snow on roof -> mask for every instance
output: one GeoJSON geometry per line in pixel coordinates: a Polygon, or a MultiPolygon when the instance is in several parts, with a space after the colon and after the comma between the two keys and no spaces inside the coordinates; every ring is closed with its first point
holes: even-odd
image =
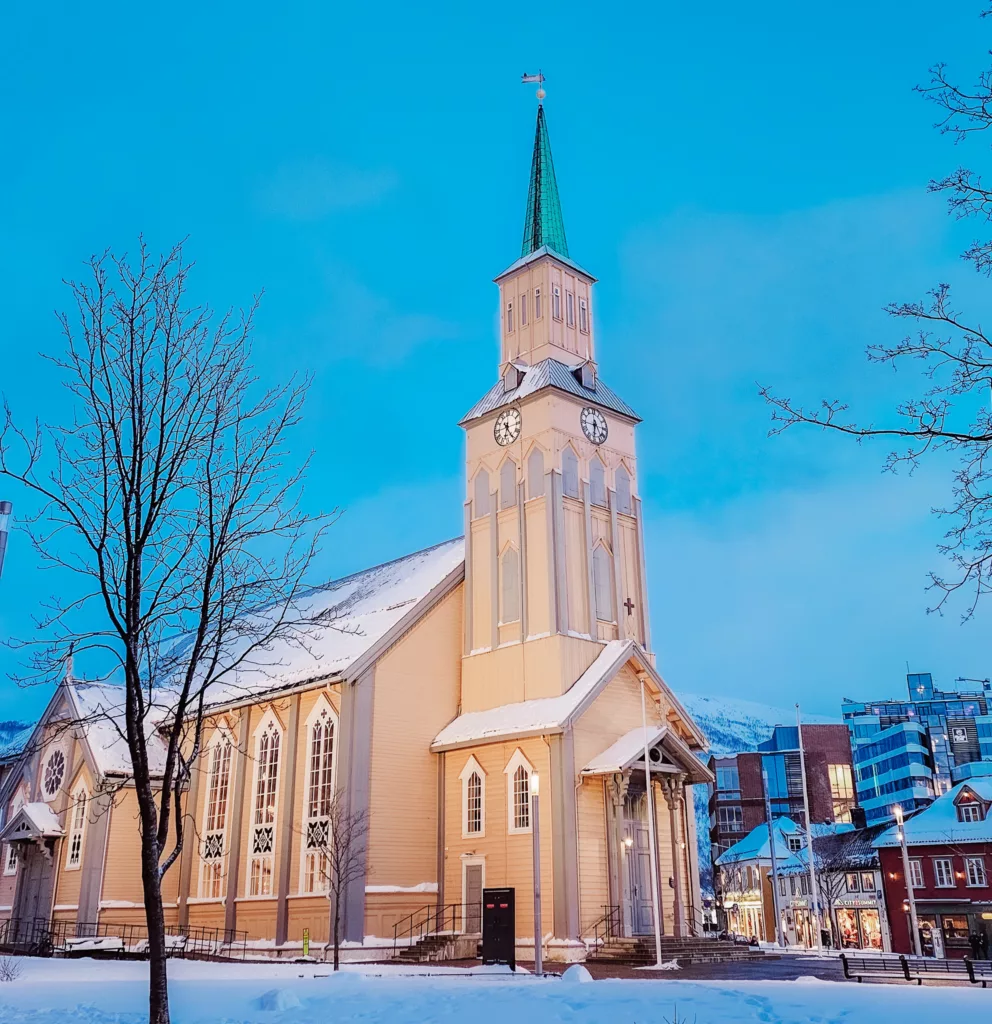
{"type": "MultiPolygon", "coordinates": [[[[86,739],[99,772],[104,775],[130,775],[131,761],[126,739],[125,713],[126,691],[121,685],[72,680],[66,683],[75,705],[78,720],[84,725],[86,739]]],[[[156,730],[157,726],[168,713],[167,707],[152,708],[146,719],[147,746],[151,775],[160,775],[165,765],[166,747],[156,730]]],[[[167,694],[164,690],[159,700],[167,694]]]]}
{"type": "Polygon", "coordinates": [[[604,751],[592,759],[582,770],[582,774],[605,774],[622,771],[631,765],[635,760],[643,763],[645,746],[652,747],[666,732],[666,727],[653,725],[646,728],[638,727],[625,734],[604,751]]]}
{"type": "Polygon", "coordinates": [[[11,818],[0,834],[4,840],[46,838],[61,837],[64,833],[58,817],[49,805],[43,802],[31,802],[22,806],[11,818]]]}
{"type": "MultiPolygon", "coordinates": [[[[992,842],[992,807],[983,820],[964,822],[958,821],[955,800],[962,790],[970,789],[985,802],[986,806],[992,805],[992,777],[974,777],[960,783],[938,798],[926,808],[904,822],[904,828],[907,846],[974,842],[983,843],[992,842]]],[[[892,826],[873,843],[877,847],[892,847],[900,845],[896,827],[892,826]]]]}
{"type": "Polygon", "coordinates": [[[36,727],[35,723],[5,734],[0,746],[0,762],[16,759],[24,752],[36,727]]]}
{"type": "Polygon", "coordinates": [[[316,679],[342,674],[370,649],[418,603],[464,562],[463,538],[456,538],[312,589],[296,601],[297,611],[308,618],[318,615],[326,617],[328,624],[309,630],[303,642],[279,641],[269,650],[252,655],[252,663],[240,667],[232,678],[218,682],[210,688],[209,703],[215,705],[316,679]]]}
{"type": "MultiPolygon", "coordinates": [[[[762,823],[753,828],[746,836],[731,847],[717,859],[716,864],[720,866],[753,860],[770,860],[769,832],[767,823],[762,823]]],[[[805,834],[797,823],[787,816],[774,819],[772,830],[774,834],[776,859],[782,865],[795,859],[793,852],[789,849],[786,836],[805,834]]]]}
{"type": "Polygon", "coordinates": [[[501,738],[560,732],[564,725],[601,683],[610,678],[626,660],[633,648],[633,641],[614,640],[607,643],[595,661],[565,693],[556,697],[540,698],[501,706],[488,710],[465,713],[455,719],[438,734],[432,745],[432,750],[439,751],[501,738]]]}

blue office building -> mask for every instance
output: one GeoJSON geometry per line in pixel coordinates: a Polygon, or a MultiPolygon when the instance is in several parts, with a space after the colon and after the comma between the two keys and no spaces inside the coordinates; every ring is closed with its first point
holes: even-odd
{"type": "Polygon", "coordinates": [[[841,713],[850,730],[858,802],[865,809],[868,825],[892,819],[892,805],[899,803],[907,813],[930,803],[935,797],[949,790],[956,780],[954,771],[969,763],[992,760],[992,685],[987,681],[958,680],[952,690],[935,689],[931,673],[907,674],[909,700],[885,700],[863,703],[845,699],[841,713]]]}

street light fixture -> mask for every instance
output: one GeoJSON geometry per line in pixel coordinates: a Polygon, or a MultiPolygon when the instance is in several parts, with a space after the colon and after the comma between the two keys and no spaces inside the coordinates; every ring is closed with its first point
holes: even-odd
{"type": "Polygon", "coordinates": [[[903,809],[899,803],[892,807],[897,826],[896,836],[900,843],[905,882],[907,891],[907,900],[911,923],[911,928],[914,952],[917,956],[921,955],[920,937],[915,898],[913,890],[908,851],[905,832],[903,809]]]}
{"type": "Polygon", "coordinates": [[[0,576],[2,576],[2,572],[4,560],[4,556],[7,543],[9,519],[12,509],[12,503],[9,501],[0,501],[0,576]]]}

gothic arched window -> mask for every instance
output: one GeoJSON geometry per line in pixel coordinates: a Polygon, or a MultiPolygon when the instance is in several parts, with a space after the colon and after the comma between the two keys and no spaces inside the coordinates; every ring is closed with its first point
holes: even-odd
{"type": "Polygon", "coordinates": [[[562,483],[563,493],[567,496],[578,498],[579,492],[578,459],[573,449],[566,447],[562,454],[562,483]]]}
{"type": "Polygon", "coordinates": [[[519,555],[516,549],[511,546],[506,548],[501,558],[501,598],[500,621],[506,623],[520,621],[520,572],[519,555]]]}
{"type": "Polygon", "coordinates": [[[81,865],[83,841],[86,822],[87,793],[84,787],[80,786],[74,795],[69,814],[70,830],[67,848],[66,869],[71,870],[78,869],[81,865]]]}
{"type": "Polygon", "coordinates": [[[605,476],[605,467],[598,456],[594,456],[590,462],[590,502],[604,507],[607,503],[605,476]]]}
{"type": "Polygon", "coordinates": [[[500,469],[500,509],[509,508],[516,504],[516,465],[512,459],[506,458],[500,469]]]}
{"type": "Polygon", "coordinates": [[[625,467],[621,464],[616,471],[616,491],[617,511],[624,514],[631,514],[632,510],[631,483],[630,476],[625,467]]]}
{"type": "Polygon", "coordinates": [[[545,494],[544,472],[545,468],[543,452],[538,448],[534,448],[527,459],[527,476],[528,498],[532,498],[545,494]]]}
{"type": "Polygon", "coordinates": [[[462,782],[462,829],[463,837],[480,837],[485,835],[485,773],[474,756],[470,756],[459,777],[462,782]]]}
{"type": "Polygon", "coordinates": [[[232,745],[227,735],[220,732],[209,753],[206,802],[201,853],[200,898],[220,898],[223,894],[222,889],[225,846],[225,832],[229,793],[232,745]]]}
{"type": "Polygon", "coordinates": [[[477,518],[489,514],[490,508],[490,491],[489,474],[485,468],[481,468],[475,477],[474,488],[473,517],[477,518]]]}
{"type": "Polygon", "coordinates": [[[255,785],[252,816],[249,882],[249,896],[273,895],[273,883],[279,765],[281,741],[281,733],[274,719],[270,719],[260,732],[256,748],[255,785]]]}
{"type": "Polygon", "coordinates": [[[596,617],[601,621],[611,622],[615,620],[614,607],[613,582],[613,557],[603,544],[598,544],[595,548],[593,554],[593,568],[594,590],[596,617]]]}
{"type": "Polygon", "coordinates": [[[304,813],[304,855],[302,892],[317,893],[326,891],[329,878],[330,819],[334,794],[335,717],[327,701],[321,697],[309,721],[307,767],[304,813]]]}

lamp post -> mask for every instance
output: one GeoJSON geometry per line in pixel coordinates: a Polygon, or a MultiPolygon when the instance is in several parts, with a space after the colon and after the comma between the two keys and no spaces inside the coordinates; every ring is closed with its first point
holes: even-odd
{"type": "MultiPolygon", "coordinates": [[[[660,966],[662,962],[660,901],[658,889],[659,867],[656,832],[657,820],[655,812],[651,776],[646,709],[645,684],[643,675],[639,676],[644,750],[644,763],[648,819],[649,850],[650,858],[652,906],[654,929],[656,964],[660,966]]],[[[681,893],[677,890],[675,894],[675,921],[678,926],[681,919],[679,904],[681,893]]],[[[678,938],[683,937],[677,927],[678,938]]]]}
{"type": "Polygon", "coordinates": [[[541,911],[541,875],[539,819],[539,775],[537,771],[532,771],[530,779],[531,805],[531,819],[533,847],[534,929],[534,971],[536,976],[543,974],[543,947],[541,911]]]}
{"type": "Polygon", "coordinates": [[[900,842],[902,860],[909,907],[913,945],[914,952],[917,956],[921,955],[920,937],[915,898],[912,883],[908,850],[905,834],[903,810],[900,804],[895,804],[893,808],[897,829],[897,836],[900,842]]]}
{"type": "Polygon", "coordinates": [[[800,706],[797,701],[796,705],[798,739],[806,831],[806,842],[808,857],[808,867],[811,891],[810,896],[810,910],[811,922],[815,935],[817,949],[822,951],[822,942],[821,923],[819,909],[819,896],[814,858],[812,825],[810,812],[806,771],[804,744],[803,739],[800,706]]]}
{"type": "Polygon", "coordinates": [[[776,941],[779,946],[786,946],[782,925],[782,921],[779,898],[778,883],[777,858],[775,846],[775,838],[771,808],[767,772],[762,769],[762,778],[765,802],[772,876],[772,885],[773,905],[775,917],[775,925],[776,941]]]}
{"type": "Polygon", "coordinates": [[[12,510],[12,503],[9,501],[0,501],[0,576],[2,576],[2,572],[4,560],[4,556],[7,543],[9,518],[12,510]]]}

